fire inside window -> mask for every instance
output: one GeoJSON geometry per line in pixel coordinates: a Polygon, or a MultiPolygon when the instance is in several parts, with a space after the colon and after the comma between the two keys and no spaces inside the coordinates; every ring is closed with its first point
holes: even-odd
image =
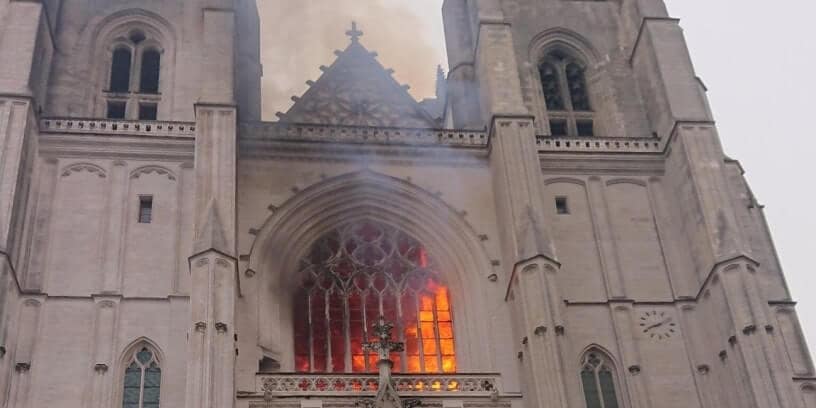
{"type": "Polygon", "coordinates": [[[456,372],[456,362],[451,308],[448,289],[440,280],[436,264],[422,244],[398,229],[371,221],[363,221],[338,228],[317,241],[303,261],[301,273],[303,280],[295,299],[294,309],[296,370],[300,372],[373,372],[377,370],[377,355],[363,350],[362,344],[374,337],[371,327],[381,314],[396,326],[394,340],[405,343],[405,350],[391,354],[395,372],[422,373],[456,372]]]}

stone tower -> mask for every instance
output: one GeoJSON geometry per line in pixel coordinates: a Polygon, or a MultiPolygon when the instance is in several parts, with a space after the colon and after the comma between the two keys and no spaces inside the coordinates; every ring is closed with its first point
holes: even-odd
{"type": "Polygon", "coordinates": [[[135,1],[65,0],[0,2],[0,407],[247,408],[315,408],[387,403],[396,406],[614,408],[816,408],[816,374],[759,204],[743,178],[740,164],[723,153],[701,82],[695,76],[677,20],[669,17],[661,0],[445,0],[443,11],[450,68],[438,76],[437,97],[417,103],[365,43],[364,32],[352,24],[347,44],[276,121],[260,121],[260,33],[255,0],[135,1]],[[365,347],[379,333],[382,346],[376,353],[365,347]]]}

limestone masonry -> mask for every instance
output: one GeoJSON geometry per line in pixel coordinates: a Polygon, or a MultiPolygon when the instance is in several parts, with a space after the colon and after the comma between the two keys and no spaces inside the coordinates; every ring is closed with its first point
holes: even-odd
{"type": "Polygon", "coordinates": [[[445,0],[443,11],[449,67],[439,71],[436,97],[416,102],[366,44],[365,28],[349,22],[347,48],[326,57],[322,75],[274,121],[261,121],[261,80],[260,47],[259,21],[255,0],[0,0],[0,407],[19,408],[415,408],[816,408],[816,375],[761,207],[744,179],[741,165],[724,154],[702,83],[695,75],[679,23],[668,15],[662,0],[445,0]]]}

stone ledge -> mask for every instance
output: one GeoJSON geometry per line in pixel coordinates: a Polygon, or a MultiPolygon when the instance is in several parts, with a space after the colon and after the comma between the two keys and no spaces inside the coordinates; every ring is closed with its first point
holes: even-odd
{"type": "Polygon", "coordinates": [[[105,119],[59,118],[45,118],[40,120],[40,132],[48,133],[106,135],[147,136],[183,138],[195,138],[195,124],[190,122],[146,121],[136,121],[105,119]]]}

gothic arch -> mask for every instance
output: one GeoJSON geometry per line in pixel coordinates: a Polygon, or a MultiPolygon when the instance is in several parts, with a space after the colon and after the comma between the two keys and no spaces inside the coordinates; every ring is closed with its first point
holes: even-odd
{"type": "Polygon", "coordinates": [[[547,53],[555,49],[559,49],[568,53],[583,61],[591,70],[601,59],[600,54],[595,50],[590,41],[576,32],[563,28],[556,27],[542,31],[531,40],[528,50],[529,60],[535,64],[542,60],[547,53]]]}
{"type": "MultiPolygon", "coordinates": [[[[579,382],[582,396],[586,401],[588,408],[604,407],[605,408],[622,408],[628,406],[626,402],[628,400],[626,387],[624,382],[625,378],[621,370],[621,365],[607,349],[597,344],[591,344],[584,349],[579,355],[578,364],[579,369],[578,373],[581,378],[579,382]],[[613,388],[615,396],[615,402],[614,407],[610,407],[604,402],[598,401],[598,405],[589,406],[588,393],[590,391],[585,388],[585,384],[588,379],[583,377],[588,369],[596,369],[594,380],[598,381],[598,370],[605,371],[600,367],[604,367],[611,375],[611,385],[613,388]]],[[[605,393],[599,388],[595,390],[600,400],[600,394],[605,393]]],[[[603,387],[602,379],[598,386],[603,387]]]]}
{"type": "MultiPolygon", "coordinates": [[[[160,15],[144,9],[131,8],[116,11],[106,16],[93,19],[80,34],[81,40],[76,44],[92,44],[86,49],[74,50],[85,55],[90,64],[88,98],[88,111],[91,115],[100,116],[105,110],[105,100],[99,95],[109,77],[111,53],[114,49],[125,46],[127,34],[133,30],[139,30],[145,33],[147,37],[144,48],[158,50],[162,57],[161,74],[162,90],[161,105],[168,108],[172,106],[174,76],[172,67],[175,67],[177,35],[171,23],[160,15]]],[[[141,58],[135,54],[131,54],[133,59],[141,58]]]]}
{"type": "Polygon", "coordinates": [[[79,163],[73,163],[69,165],[65,166],[61,172],[61,177],[67,177],[74,173],[78,173],[84,171],[95,174],[100,178],[107,178],[107,172],[101,167],[92,163],[82,162],[79,163]]]}
{"type": "MultiPolygon", "coordinates": [[[[260,347],[281,357],[284,370],[292,363],[287,350],[293,349],[289,321],[291,302],[284,297],[295,280],[291,278],[298,271],[298,261],[314,241],[340,224],[366,219],[375,221],[401,229],[423,243],[440,265],[446,282],[450,289],[455,316],[454,327],[458,338],[484,339],[490,334],[487,325],[483,283],[492,272],[492,266],[476,233],[455,210],[433,195],[408,182],[367,170],[336,177],[307,188],[288,201],[269,218],[258,233],[249,255],[248,268],[254,272],[261,292],[258,297],[260,347]],[[276,339],[273,327],[285,327],[276,339]],[[277,319],[268,310],[281,310],[277,319]]],[[[484,342],[462,341],[455,346],[461,370],[488,370],[494,366],[484,342]]]]}
{"type": "Polygon", "coordinates": [[[163,166],[155,165],[145,165],[147,166],[142,166],[134,170],[130,173],[130,179],[134,179],[139,178],[143,175],[151,174],[154,173],[161,176],[166,176],[168,180],[174,181],[176,180],[176,176],[173,171],[163,166]]]}
{"type": "MultiPolygon", "coordinates": [[[[107,394],[113,396],[112,403],[114,406],[117,404],[121,405],[124,391],[123,387],[125,376],[125,369],[130,363],[135,353],[142,348],[146,348],[154,355],[154,359],[161,367],[165,361],[165,356],[162,350],[155,342],[148,338],[143,336],[132,341],[123,349],[115,363],[114,370],[114,377],[112,394],[107,394]]],[[[163,389],[165,384],[165,376],[162,376],[160,389],[163,389]]]]}

